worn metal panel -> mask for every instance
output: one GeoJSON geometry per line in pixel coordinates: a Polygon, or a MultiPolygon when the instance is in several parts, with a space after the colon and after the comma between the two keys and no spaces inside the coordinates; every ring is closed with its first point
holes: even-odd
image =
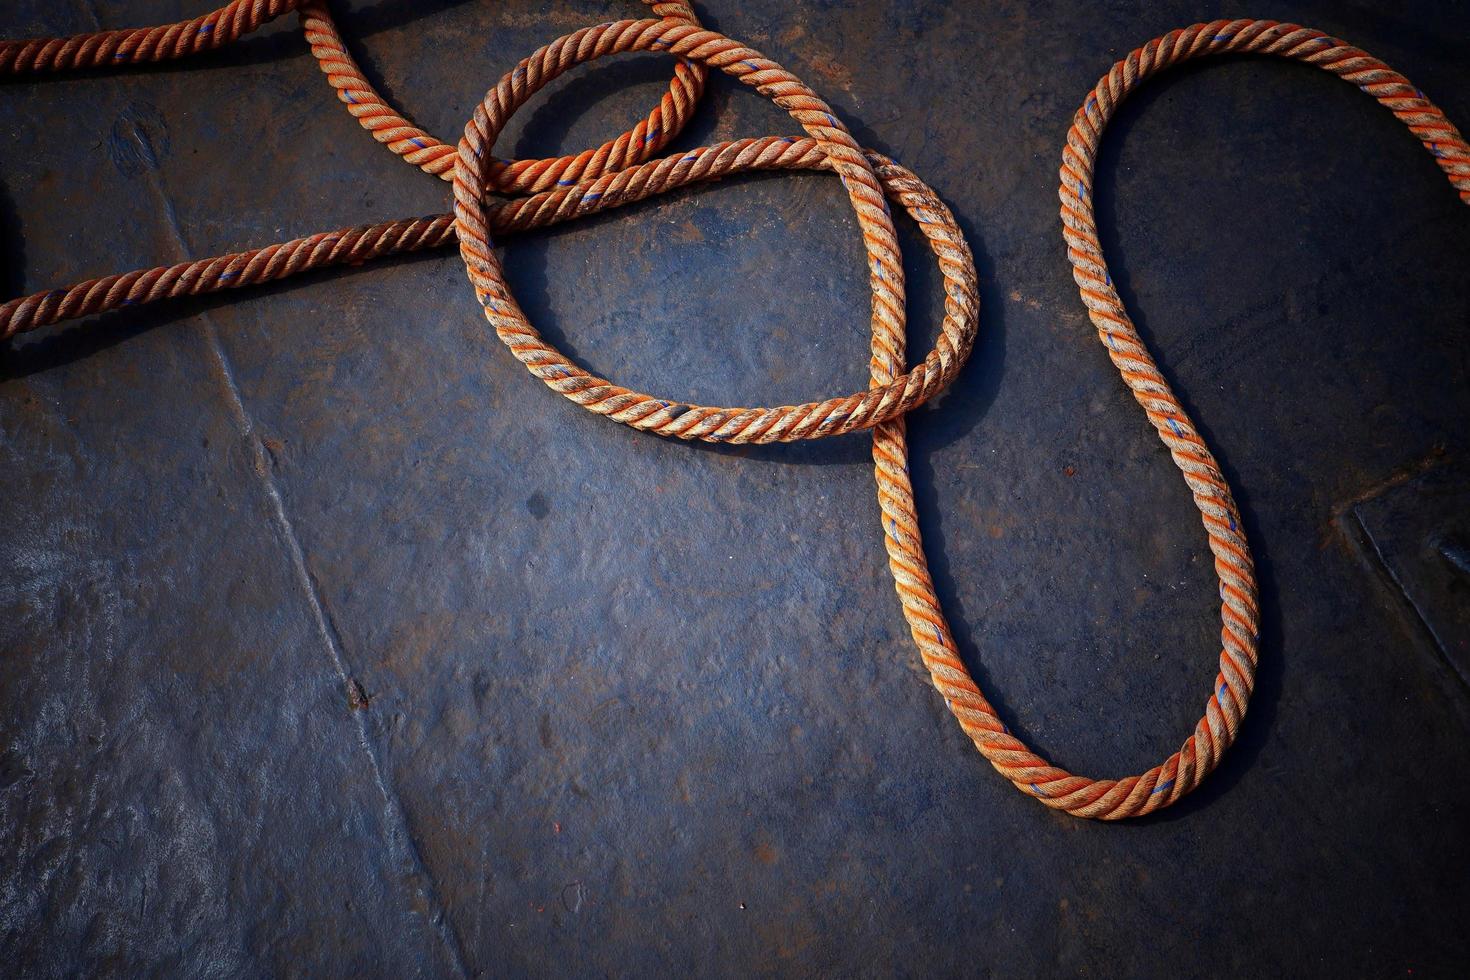
{"type": "MultiPolygon", "coordinates": [[[[672,970],[726,973],[1450,974],[1467,959],[1467,695],[1341,515],[1407,466],[1467,454],[1470,221],[1432,162],[1394,119],[1349,86],[1304,66],[1234,58],[1181,69],[1141,91],[1111,127],[1099,165],[1098,208],[1115,278],[1236,486],[1262,574],[1265,661],[1241,740],[1203,789],[1171,811],[1121,827],[1084,824],[1026,801],[978,759],[924,679],[886,575],[865,437],[759,450],[669,444],[598,419],[544,390],[487,335],[456,257],[447,253],[51,329],[0,356],[0,552],[6,565],[0,670],[0,953],[29,972],[589,974],[672,970]]],[[[911,165],[952,205],[975,246],[984,280],[982,342],[954,388],[912,419],[913,466],[931,564],[970,665],[1013,727],[1069,767],[1110,776],[1152,765],[1190,731],[1214,668],[1218,626],[1205,540],[1178,477],[1092,335],[1064,262],[1054,177],[1074,104],[1119,55],[1160,32],[1209,15],[1191,5],[762,3],[700,7],[705,21],[769,54],[830,98],[861,139],[911,165]]],[[[1,213],[9,292],[446,206],[447,187],[391,158],[338,107],[290,22],[226,51],[163,68],[2,86],[1,213]]],[[[760,176],[678,194],[505,245],[510,282],[534,322],[594,370],[684,400],[780,404],[866,383],[866,302],[857,229],[830,177],[760,176]]],[[[515,3],[356,4],[340,20],[370,72],[420,125],[450,138],[501,71],[554,35],[634,9],[581,0],[541,10],[515,3]]],[[[1288,3],[1269,11],[1347,37],[1406,73],[1460,123],[1470,121],[1470,10],[1417,1],[1394,6],[1288,3]]],[[[501,149],[542,154],[594,144],[638,118],[662,91],[668,64],[651,55],[579,69],[516,118],[501,149]]],[[[189,15],[196,4],[20,4],[4,17],[5,34],[81,30],[189,15]]],[[[777,110],[718,78],[682,145],[794,128],[777,110]]],[[[916,348],[938,309],[935,274],[910,248],[916,348]]]]}

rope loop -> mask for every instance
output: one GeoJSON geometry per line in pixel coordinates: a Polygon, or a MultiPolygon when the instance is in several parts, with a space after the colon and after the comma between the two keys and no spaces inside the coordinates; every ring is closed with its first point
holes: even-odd
{"type": "MultiPolygon", "coordinates": [[[[872,329],[890,348],[904,332],[903,266],[883,186],[870,162],[831,109],[802,82],[763,55],[721,35],[675,20],[616,21],[583,29],[557,39],[522,61],[489,91],[475,111],[460,142],[453,184],[457,235],[469,278],[490,325],[518,360],[549,387],[587,409],[639,429],[679,438],[734,443],[787,441],[836,435],[870,427],[913,409],[949,383],[972,347],[976,323],[973,315],[947,316],[934,351],[911,373],[859,393],[796,406],[769,408],[726,408],[685,404],[630,390],[586,372],[545,341],[531,325],[510,293],[499,258],[492,252],[481,187],[486,186],[487,160],[504,125],[534,92],[574,65],[619,52],[664,51],[726,72],[785,107],[815,141],[826,162],[844,181],[867,247],[873,302],[872,329]]],[[[942,268],[947,287],[969,294],[968,311],[976,308],[973,265],[966,251],[960,267],[942,268]]],[[[580,190],[584,205],[629,193],[633,175],[627,177],[580,190]]],[[[671,166],[693,168],[699,153],[669,159],[671,166]]],[[[949,239],[964,241],[950,219],[949,239]]]]}

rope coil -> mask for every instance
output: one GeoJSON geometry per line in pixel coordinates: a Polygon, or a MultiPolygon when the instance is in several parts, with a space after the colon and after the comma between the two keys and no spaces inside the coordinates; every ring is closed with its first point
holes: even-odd
{"type": "Polygon", "coordinates": [[[1391,110],[1426,145],[1463,200],[1470,204],[1470,148],[1442,112],[1400,75],[1360,50],[1313,30],[1269,21],[1216,21],[1171,32],[1135,50],[1106,73],[1075,114],[1063,151],[1060,194],[1063,235],[1083,303],[1111,359],[1181,471],[1203,521],[1221,587],[1222,651],[1204,715],[1178,751],[1141,775],[1099,780],[1069,773],[1034,753],[1002,723],[962,662],[928,572],[908,470],[904,415],[945,388],[970,356],[978,325],[977,275],[968,245],[947,206],[919,178],[890,159],[859,147],[831,108],[793,74],[738,41],[704,29],[686,1],[643,0],[658,18],[604,23],[565,35],[523,60],[482,99],[454,147],[413,125],[374,91],[348,52],[323,0],[236,0],[217,10],[176,24],[58,38],[0,42],[0,75],[110,67],[178,58],[221,47],[291,9],[297,11],[310,49],[339,99],[375,140],[423,171],[453,183],[454,213],[319,233],[249,251],[108,276],[0,304],[0,340],[50,324],[165,298],[203,294],[276,280],[313,269],[445,246],[456,240],[473,290],[496,334],[536,378],[587,410],[659,435],[716,442],[759,443],[816,438],[872,429],[875,475],[889,565],[906,620],[932,681],[976,748],[1006,779],[1047,806],[1081,817],[1112,819],[1143,815],[1170,805],[1199,785],[1233,742],[1250,698],[1258,656],[1259,609],[1253,564],[1237,507],[1218,465],[1146,349],[1114,288],[1098,238],[1092,207],[1092,174],[1101,135],[1120,102],[1141,82],[1177,62],[1218,53],[1261,53],[1302,60],[1355,83],[1391,110]],[[740,172],[800,169],[833,171],[841,178],[863,234],[872,297],[869,389],[792,407],[732,408],[688,405],[635,392],[588,373],[547,343],[519,310],[492,247],[492,236],[548,226],[740,172]],[[497,137],[513,113],[550,80],[583,61],[631,51],[664,51],[677,59],[669,90],[644,120],[599,148],[547,160],[500,161],[491,154],[497,137]],[[743,138],[652,160],[687,124],[711,67],[723,71],[786,109],[807,136],[743,138]],[[940,265],[946,311],[935,348],[907,371],[903,271],[888,198],[914,218],[940,265]],[[519,196],[486,204],[486,191],[519,196]]]}

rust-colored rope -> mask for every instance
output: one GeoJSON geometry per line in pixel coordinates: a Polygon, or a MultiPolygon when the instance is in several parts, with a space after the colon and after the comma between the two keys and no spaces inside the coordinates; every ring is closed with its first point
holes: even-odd
{"type": "MultiPolygon", "coordinates": [[[[251,250],[102,277],[0,303],[0,340],[53,324],[166,299],[202,295],[278,280],[316,269],[342,265],[359,265],[372,260],[437,248],[455,242],[454,215],[444,214],[322,232],[251,250]]],[[[829,170],[830,166],[813,138],[768,137],[728,141],[644,164],[627,174],[609,175],[583,185],[495,203],[487,212],[490,229],[496,236],[541,228],[617,207],[698,182],[715,180],[745,172],[798,169],[829,170]],[[607,193],[616,180],[622,189],[607,193]]],[[[926,234],[937,244],[954,231],[951,220],[936,220],[948,212],[932,193],[902,168],[873,153],[871,160],[884,171],[884,188],[908,207],[926,234]]],[[[966,279],[964,265],[953,263],[941,270],[957,289],[966,279]]]]}
{"type": "MultiPolygon", "coordinates": [[[[1076,115],[1062,159],[1063,231],[1084,303],[1111,357],[1180,467],[1202,514],[1221,585],[1223,651],[1205,715],[1178,752],[1140,776],[1097,780],[1071,774],[1035,754],[1002,724],[961,661],[928,574],[908,472],[903,414],[944,388],[972,350],[978,312],[974,269],[967,244],[944,204],[918,178],[883,156],[860,150],[829,107],[789,72],[738,42],[701,28],[683,3],[650,3],[662,19],[602,24],[560,38],[523,61],[485,96],[453,152],[406,121],[378,98],[353,64],[319,0],[300,4],[305,31],[333,86],[370,133],[409,162],[454,182],[455,213],[323,233],[242,253],[112,276],[0,305],[0,338],[66,319],[171,296],[204,293],[282,278],[305,270],[458,243],[472,286],[497,334],[537,378],[593,412],[663,435],[712,441],[765,442],[821,437],[872,427],[878,493],[889,561],[906,619],[935,685],[979,751],[1008,779],[1049,806],[1078,816],[1111,819],[1145,814],[1171,804],[1198,785],[1233,741],[1251,692],[1257,655],[1257,595],[1250,555],[1230,491],[1218,467],[1148,354],[1110,283],[1091,212],[1091,176],[1097,142],[1116,105],[1145,77],[1182,59],[1226,51],[1278,54],[1314,63],[1358,84],[1388,106],[1425,142],[1464,199],[1470,204],[1470,150],[1442,113],[1398,75],[1359,50],[1303,28],[1262,21],[1219,21],[1174,32],[1135,51],[1104,77],[1076,115]],[[798,406],[738,409],[683,405],[634,392],[588,374],[544,342],[515,304],[489,236],[544,226],[642,199],[687,184],[752,170],[831,169],[842,178],[864,236],[873,295],[870,388],[864,393],[798,406]],[[645,123],[597,150],[549,161],[498,162],[490,152],[507,119],[541,86],[574,65],[616,52],[663,50],[681,59],[671,92],[645,123]],[[702,66],[718,67],[788,110],[809,136],[739,140],[645,162],[683,123],[703,81],[702,66]],[[920,364],[905,374],[904,285],[886,192],[918,221],[940,265],[947,302],[939,342],[920,364]],[[486,206],[486,188],[535,194],[486,206]]],[[[17,71],[98,65],[114,31],[102,35],[0,46],[0,65],[17,71]]],[[[212,14],[264,20],[292,4],[235,3],[212,14]]],[[[151,50],[189,54],[171,24],[151,50]]]]}
{"type": "Polygon", "coordinates": [[[0,41],[0,75],[105,68],[176,59],[225,46],[296,7],[301,0],[233,0],[223,7],[189,20],[159,26],[103,31],[60,38],[0,41]]]}
{"type": "Polygon", "coordinates": [[[993,766],[1022,790],[1048,806],[1083,818],[1116,819],[1145,815],[1172,804],[1199,785],[1233,743],[1253,689],[1259,634],[1258,592],[1250,552],[1229,486],[1208,448],[1153,361],[1115,291],[1099,242],[1090,199],[1095,152],[1107,122],[1126,95],[1151,75],[1183,60],[1218,53],[1262,53],[1297,59],[1324,68],[1361,87],[1392,111],[1428,148],[1463,200],[1470,204],[1470,148],[1446,116],[1403,77],[1364,52],[1315,30],[1270,21],[1222,20],[1177,30],[1149,42],[1112,66],[1077,111],[1064,148],[1060,190],[1063,231],[1082,300],[1112,360],[1182,472],[1201,516],[1215,562],[1221,598],[1222,648],[1204,714],[1182,746],[1160,764],[1139,775],[1116,779],[1091,779],[1053,765],[1008,731],[966,670],[935,595],[918,536],[907,477],[901,421],[875,429],[875,454],[891,567],[908,623],[933,681],[963,729],[993,766]]]}

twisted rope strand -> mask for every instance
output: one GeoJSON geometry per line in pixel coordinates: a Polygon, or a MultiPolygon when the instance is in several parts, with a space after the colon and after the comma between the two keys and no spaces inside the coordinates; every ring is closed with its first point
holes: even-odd
{"type": "Polygon", "coordinates": [[[1009,732],[965,668],[937,599],[921,547],[908,473],[902,418],[875,428],[874,456],[890,566],[910,630],[933,682],[964,731],[992,765],[1022,791],[1048,806],[1076,816],[1109,820],[1145,815],[1172,804],[1199,785],[1234,741],[1252,692],[1258,655],[1259,611],[1254,569],[1236,504],[1215,460],[1154,363],[1115,291],[1098,239],[1091,198],[1096,149],[1107,122],[1126,95],[1154,73],[1189,58],[1225,52],[1274,54],[1315,64],[1355,84],[1384,104],[1425,144],[1464,201],[1470,204],[1470,147],[1441,111],[1400,75],[1362,51],[1314,30],[1267,21],[1220,21],[1192,26],[1154,39],[1114,65],[1078,108],[1064,148],[1060,191],[1063,232],[1083,303],[1110,357],[1183,474],[1201,516],[1214,558],[1221,599],[1222,649],[1205,712],[1186,741],[1162,763],[1141,774],[1120,779],[1091,779],[1055,766],[1009,732]]]}
{"type": "Polygon", "coordinates": [[[67,37],[0,41],[0,74],[19,74],[105,68],[177,59],[225,46],[296,7],[300,0],[233,0],[225,6],[189,20],[157,26],[96,32],[67,37]]]}
{"type": "Polygon", "coordinates": [[[1295,58],[1336,73],[1379,99],[1424,142],[1461,196],[1470,204],[1470,148],[1441,112],[1404,78],[1367,54],[1313,30],[1267,21],[1214,21],[1158,37],[1113,66],[1077,111],[1063,151],[1060,192],[1063,233],[1085,307],[1115,365],[1179,467],[1201,513],[1221,587],[1222,649],[1211,695],[1191,736],[1168,759],[1139,776],[1098,780],[1072,774],[1034,753],[1002,723],[961,660],[928,572],[908,471],[904,414],[948,385],[973,348],[978,319],[976,275],[969,247],[948,209],[922,181],[890,159],[859,148],[828,105],[791,74],[746,46],[700,27],[687,3],[646,1],[662,19],[605,23],[561,37],[524,60],[485,95],[454,150],[415,127],[377,96],[349,56],[322,1],[236,3],[181,25],[40,41],[0,43],[0,71],[40,71],[173,57],[219,45],[296,5],[321,69],[366,130],[409,163],[453,182],[454,213],[321,233],[254,250],[98,279],[0,304],[0,338],[70,318],[172,296],[195,295],[277,279],[310,270],[458,243],[469,279],[495,333],[542,382],[591,411],[669,437],[734,442],[768,442],[820,437],[872,427],[875,475],[889,564],[906,620],[933,683],[982,755],[1019,788],[1048,806],[1081,817],[1115,819],[1146,814],[1171,804],[1196,787],[1233,742],[1250,697],[1256,667],[1259,615],[1253,566],[1235,503],[1219,467],[1146,350],[1112,285],[1092,217],[1091,184],[1097,144],[1118,103],[1145,78],[1179,61],[1216,52],[1255,52],[1295,58]],[[866,393],[781,408],[720,408],[675,404],[617,386],[583,371],[539,337],[512,297],[489,236],[548,226],[696,183],[750,170],[829,169],[840,175],[863,233],[872,295],[869,389],[866,393]],[[573,66],[615,52],[662,50],[680,59],[670,91],[646,121],[598,149],[554,160],[505,162],[489,155],[508,118],[539,88],[573,66]],[[685,123],[709,67],[719,68],[773,100],[801,124],[808,136],[736,140],[649,161],[685,123]],[[941,267],[946,310],[936,347],[905,374],[904,282],[887,196],[916,219],[941,267]],[[182,26],[221,24],[212,38],[190,40],[182,26]],[[486,189],[530,195],[485,205],[486,189]]]}
{"type": "MultiPolygon", "coordinates": [[[[0,341],[52,324],[171,298],[203,295],[283,279],[315,269],[341,265],[358,265],[378,259],[442,247],[455,241],[453,215],[443,214],[322,232],[251,250],[103,277],[11,300],[0,305],[0,341]]],[[[532,196],[495,202],[488,211],[489,225],[497,236],[542,228],[632,203],[696,183],[715,180],[745,172],[805,169],[831,169],[815,140],[771,136],[726,142],[699,148],[577,186],[557,189],[532,196]]]]}
{"type": "Polygon", "coordinates": [[[1174,802],[1199,784],[1235,739],[1252,692],[1258,657],[1259,609],[1254,567],[1236,503],[1215,459],[1154,362],[1116,292],[1100,246],[1092,204],[1092,179],[1097,147],[1106,124],[1129,93],[1154,74],[1180,62],[1217,53],[1260,53],[1295,59],[1323,68],[1354,84],[1389,108],[1425,144],[1464,201],[1470,204],[1470,148],[1442,112],[1402,76],[1362,50],[1309,28],[1261,20],[1219,20],[1169,32],[1133,51],[1103,76],[1075,114],[1063,151],[1059,190],[1064,240],[1083,303],[1110,358],[1180,470],[1201,515],[1219,582],[1222,649],[1205,711],[1189,739],[1162,764],[1141,775],[1120,780],[1090,780],[1057,768],[1020,745],[1003,744],[986,730],[994,714],[989,708],[955,713],[987,758],[1020,788],[1035,794],[1047,805],[1078,815],[1111,819],[1146,814],[1174,802]]]}

